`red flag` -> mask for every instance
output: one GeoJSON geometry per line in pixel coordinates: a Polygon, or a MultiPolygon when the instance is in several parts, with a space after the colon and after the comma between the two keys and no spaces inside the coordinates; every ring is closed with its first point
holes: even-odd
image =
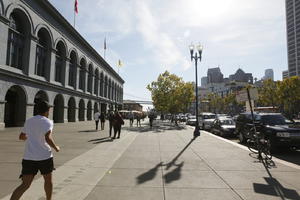
{"type": "Polygon", "coordinates": [[[78,2],[79,1],[75,0],[74,9],[76,14],[78,14],[78,2]]]}

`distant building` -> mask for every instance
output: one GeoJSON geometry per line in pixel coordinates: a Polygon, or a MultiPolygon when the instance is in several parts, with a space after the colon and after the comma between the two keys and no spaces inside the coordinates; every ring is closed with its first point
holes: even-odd
{"type": "Polygon", "coordinates": [[[138,111],[143,111],[143,106],[140,104],[134,101],[130,100],[123,100],[123,108],[124,110],[133,111],[133,110],[138,111]]]}
{"type": "Polygon", "coordinates": [[[238,69],[235,74],[229,76],[229,81],[241,82],[245,82],[253,84],[253,78],[252,73],[245,73],[242,69],[238,69]]]}
{"type": "Polygon", "coordinates": [[[288,73],[285,72],[285,76],[286,78],[287,73],[289,77],[294,76],[299,76],[300,72],[300,47],[299,43],[300,39],[300,23],[299,19],[300,11],[300,1],[298,0],[286,0],[286,22],[287,36],[288,64],[288,73]]]}
{"type": "Polygon", "coordinates": [[[223,81],[223,73],[222,75],[221,71],[219,67],[215,68],[212,68],[208,69],[207,74],[207,83],[222,83],[223,81]]]}
{"type": "Polygon", "coordinates": [[[208,77],[204,76],[206,77],[202,77],[201,80],[201,86],[204,87],[207,85],[208,81],[208,77]]]}
{"type": "Polygon", "coordinates": [[[263,80],[265,80],[269,79],[274,80],[274,74],[273,69],[266,69],[265,72],[265,76],[264,74],[263,80]]]}
{"type": "Polygon", "coordinates": [[[286,70],[282,72],[282,80],[283,80],[289,77],[289,73],[288,70],[286,70]]]}

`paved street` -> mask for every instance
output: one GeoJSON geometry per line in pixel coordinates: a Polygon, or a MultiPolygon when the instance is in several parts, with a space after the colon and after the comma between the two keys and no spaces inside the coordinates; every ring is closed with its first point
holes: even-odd
{"type": "MultiPolygon", "coordinates": [[[[150,130],[146,119],[141,127],[128,127],[127,123],[122,131],[121,139],[111,140],[108,137],[107,123],[104,131],[94,131],[94,122],[83,122],[55,125],[55,140],[61,148],[61,152],[55,154],[55,161],[56,169],[54,173],[54,199],[61,200],[142,200],[193,200],[206,199],[210,200],[219,199],[225,200],[242,199],[260,199],[264,200],[275,199],[300,199],[300,166],[275,159],[275,167],[267,168],[254,158],[250,157],[247,149],[240,145],[220,138],[203,131],[200,137],[191,141],[193,128],[186,126],[175,127],[167,123],[158,123],[150,130]]],[[[17,140],[20,128],[13,128],[0,132],[0,199],[5,200],[9,199],[9,195],[20,182],[18,178],[24,143],[17,140]]],[[[43,181],[41,177],[37,176],[34,182],[22,199],[35,200],[44,200],[43,181]]]]}

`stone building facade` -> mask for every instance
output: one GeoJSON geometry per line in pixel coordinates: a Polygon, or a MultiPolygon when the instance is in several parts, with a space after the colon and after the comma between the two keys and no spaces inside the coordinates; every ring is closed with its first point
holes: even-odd
{"type": "Polygon", "coordinates": [[[122,105],[123,99],[123,87],[124,81],[113,69],[66,20],[47,0],[0,0],[0,119],[0,127],[22,126],[25,120],[35,114],[35,105],[38,101],[47,100],[52,107],[49,118],[54,120],[55,123],[74,122],[79,121],[92,120],[94,112],[98,111],[105,112],[109,109],[116,109],[122,105]]]}

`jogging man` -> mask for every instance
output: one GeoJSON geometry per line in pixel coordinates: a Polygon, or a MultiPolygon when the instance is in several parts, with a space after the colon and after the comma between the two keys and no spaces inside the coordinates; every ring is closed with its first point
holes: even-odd
{"type": "Polygon", "coordinates": [[[27,119],[21,132],[18,139],[26,141],[24,154],[22,162],[22,171],[20,176],[22,179],[21,185],[16,188],[11,196],[11,200],[18,200],[23,194],[30,186],[34,178],[38,171],[40,171],[44,178],[44,188],[46,195],[46,200],[51,200],[53,187],[52,180],[52,172],[54,168],[53,159],[53,155],[51,150],[51,146],[57,153],[61,149],[56,145],[52,137],[53,122],[48,119],[50,105],[44,101],[37,104],[37,108],[38,114],[31,118],[27,119]]]}

